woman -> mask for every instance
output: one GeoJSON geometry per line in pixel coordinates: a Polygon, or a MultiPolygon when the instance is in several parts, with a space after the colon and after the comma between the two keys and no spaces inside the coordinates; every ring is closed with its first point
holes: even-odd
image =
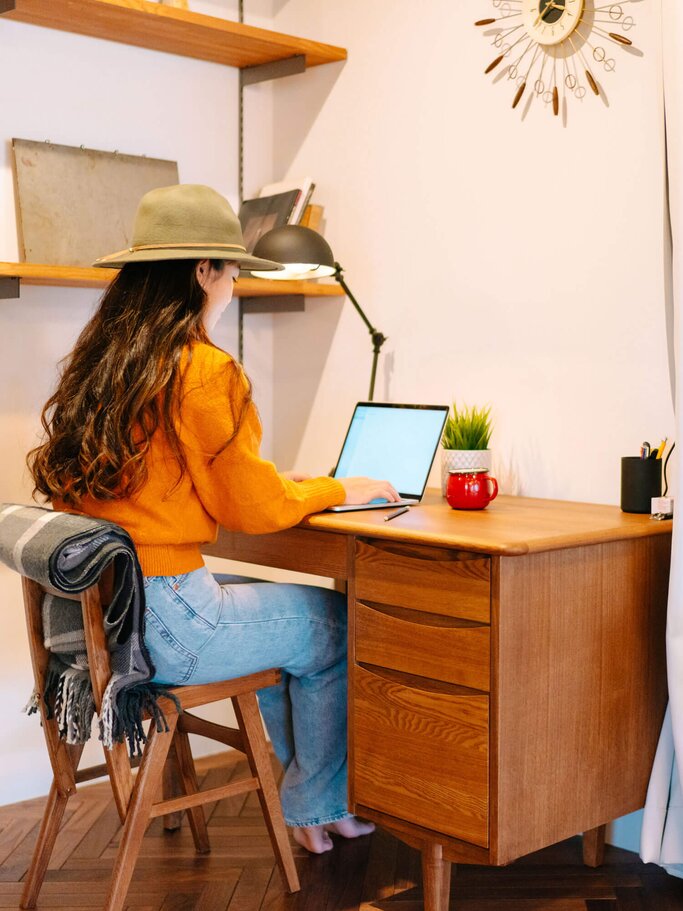
{"type": "Polygon", "coordinates": [[[259,456],[261,429],[248,380],[235,360],[210,342],[210,333],[230,301],[240,268],[276,269],[279,265],[246,254],[238,220],[226,200],[208,187],[184,185],[154,190],[144,196],[137,211],[131,248],[98,260],[96,266],[121,268],[65,362],[59,384],[42,412],[46,441],[28,456],[36,490],[60,508],[114,521],[131,533],[145,578],[146,643],[156,669],[156,683],[201,684],[276,667],[283,668],[281,685],[261,692],[259,701],[273,745],[285,769],[281,793],[284,814],[297,842],[318,854],[331,849],[330,831],[351,838],[373,830],[347,812],[346,795],[346,640],[344,599],[336,592],[304,586],[215,579],[204,566],[200,546],[215,539],[219,524],[233,530],[262,534],[295,525],[306,515],[343,502],[361,504],[379,496],[393,502],[399,496],[389,483],[362,478],[345,479],[288,477],[259,456]]]}

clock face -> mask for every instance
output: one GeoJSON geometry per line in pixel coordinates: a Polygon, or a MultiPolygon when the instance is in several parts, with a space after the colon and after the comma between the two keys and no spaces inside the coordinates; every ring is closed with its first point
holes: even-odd
{"type": "Polygon", "coordinates": [[[615,70],[614,48],[628,49],[633,45],[628,33],[636,24],[628,12],[629,6],[640,0],[621,0],[604,3],[599,0],[489,0],[492,13],[474,24],[483,28],[496,55],[483,72],[487,74],[497,68],[497,77],[503,70],[511,82],[511,107],[521,106],[524,117],[535,100],[541,102],[556,116],[562,112],[566,123],[567,106],[572,100],[581,101],[589,93],[607,100],[601,78],[615,70]]]}
{"type": "Polygon", "coordinates": [[[550,46],[559,44],[567,39],[577,27],[581,20],[584,8],[584,0],[523,0],[521,14],[527,33],[541,45],[550,46]]]}

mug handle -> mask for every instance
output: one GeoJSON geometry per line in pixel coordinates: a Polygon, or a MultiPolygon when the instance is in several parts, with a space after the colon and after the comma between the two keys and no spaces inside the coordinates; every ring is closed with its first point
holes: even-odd
{"type": "Polygon", "coordinates": [[[495,478],[487,477],[487,482],[492,485],[492,492],[489,496],[489,502],[496,498],[498,494],[498,483],[495,478]]]}

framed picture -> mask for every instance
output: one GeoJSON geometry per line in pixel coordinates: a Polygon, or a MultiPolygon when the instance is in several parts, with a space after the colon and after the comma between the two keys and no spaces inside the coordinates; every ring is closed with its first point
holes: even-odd
{"type": "Polygon", "coordinates": [[[263,196],[243,201],[240,209],[239,216],[246,248],[248,252],[252,252],[255,245],[261,236],[270,230],[287,224],[301,193],[297,188],[293,190],[268,196],[263,196]]]}

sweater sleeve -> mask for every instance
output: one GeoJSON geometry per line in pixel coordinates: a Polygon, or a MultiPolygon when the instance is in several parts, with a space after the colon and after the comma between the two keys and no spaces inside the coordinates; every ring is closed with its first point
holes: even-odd
{"type": "Polygon", "coordinates": [[[249,388],[242,370],[228,355],[207,346],[197,347],[185,380],[180,411],[180,436],[192,481],[204,508],[218,523],[231,530],[258,534],[280,530],[295,525],[309,514],[343,502],[346,492],[339,481],[325,476],[296,483],[283,477],[272,462],[262,459],[259,452],[262,433],[257,411],[248,394],[249,388]]]}

